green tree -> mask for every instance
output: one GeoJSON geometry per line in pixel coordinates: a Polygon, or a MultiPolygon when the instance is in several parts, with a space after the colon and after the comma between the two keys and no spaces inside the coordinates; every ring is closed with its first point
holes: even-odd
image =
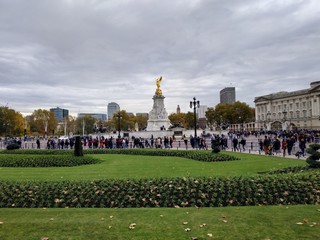
{"type": "Polygon", "coordinates": [[[237,101],[237,102],[231,104],[229,103],[222,104],[218,104],[213,108],[209,108],[207,112],[206,113],[207,121],[211,123],[210,124],[218,126],[226,125],[231,124],[238,124],[246,122],[251,122],[255,120],[255,110],[245,103],[237,101]]]}
{"type": "MultiPolygon", "coordinates": [[[[187,112],[185,115],[185,128],[190,129],[194,128],[194,113],[192,112],[187,112]]],[[[198,119],[196,117],[196,119],[198,123],[198,119]]]]}
{"type": "Polygon", "coordinates": [[[34,133],[37,133],[43,135],[48,135],[50,134],[57,129],[58,124],[58,120],[54,117],[54,113],[44,109],[37,109],[39,110],[34,110],[34,112],[30,115],[29,119],[30,131],[34,133]]]}
{"type": "Polygon", "coordinates": [[[85,116],[77,118],[75,122],[76,128],[76,133],[83,135],[81,134],[84,134],[85,135],[93,133],[96,126],[97,119],[93,117],[90,115],[85,115],[85,116]]]}
{"type": "Polygon", "coordinates": [[[60,135],[64,135],[66,130],[66,135],[72,134],[76,133],[77,125],[76,126],[76,121],[75,117],[69,115],[63,118],[60,124],[59,131],[57,133],[60,135]]]}
{"type": "Polygon", "coordinates": [[[0,106],[0,136],[11,136],[9,137],[16,136],[21,136],[23,135],[24,127],[24,120],[22,114],[13,110],[6,106],[2,106],[1,108],[0,106]]]}
{"type": "Polygon", "coordinates": [[[185,127],[186,125],[186,114],[184,113],[173,113],[168,116],[168,117],[170,121],[173,126],[178,126],[185,127]]]}
{"type": "Polygon", "coordinates": [[[207,124],[210,128],[213,127],[214,123],[215,125],[215,121],[214,112],[215,114],[214,108],[210,107],[209,107],[206,112],[205,114],[206,116],[207,124]]]}
{"type": "Polygon", "coordinates": [[[135,119],[134,115],[133,117],[129,116],[125,110],[121,110],[121,111],[113,115],[112,121],[113,123],[114,128],[113,130],[118,132],[119,124],[118,114],[120,114],[120,127],[121,131],[127,131],[133,129],[134,129],[135,119]]]}
{"type": "Polygon", "coordinates": [[[143,115],[137,115],[139,116],[135,116],[135,123],[139,124],[138,125],[138,127],[140,131],[146,128],[147,126],[148,121],[148,117],[143,115]]]}

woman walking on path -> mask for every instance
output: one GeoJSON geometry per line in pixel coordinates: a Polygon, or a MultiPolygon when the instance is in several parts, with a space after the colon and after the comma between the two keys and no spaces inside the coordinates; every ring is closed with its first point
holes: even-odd
{"type": "Polygon", "coordinates": [[[283,157],[285,157],[287,148],[287,143],[286,138],[283,138],[281,145],[281,147],[283,151],[283,157]]]}

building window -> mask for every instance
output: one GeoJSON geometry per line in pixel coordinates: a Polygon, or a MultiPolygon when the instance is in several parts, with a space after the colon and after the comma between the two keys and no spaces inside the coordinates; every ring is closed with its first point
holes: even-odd
{"type": "Polygon", "coordinates": [[[306,118],[307,118],[307,111],[305,109],[303,112],[303,117],[306,118]]]}
{"type": "Polygon", "coordinates": [[[300,112],[298,110],[296,113],[297,118],[300,118],[300,112]]]}
{"type": "Polygon", "coordinates": [[[296,103],[296,109],[299,109],[299,103],[296,103]]]}
{"type": "Polygon", "coordinates": [[[290,115],[291,120],[294,116],[293,112],[291,110],[290,115]]]}
{"type": "Polygon", "coordinates": [[[292,110],[292,103],[288,106],[290,106],[289,109],[290,110],[292,110]]]}

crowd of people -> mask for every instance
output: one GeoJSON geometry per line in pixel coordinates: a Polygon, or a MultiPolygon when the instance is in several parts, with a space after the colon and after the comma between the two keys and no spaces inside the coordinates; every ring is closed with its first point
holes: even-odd
{"type": "MultiPolygon", "coordinates": [[[[175,147],[182,149],[201,149],[206,150],[211,148],[208,142],[212,145],[213,141],[217,142],[219,147],[221,150],[244,151],[248,149],[254,150],[258,150],[260,154],[271,155],[278,155],[282,154],[282,156],[291,155],[295,155],[298,157],[305,156],[307,145],[311,143],[318,143],[320,136],[320,130],[306,130],[278,131],[230,131],[226,134],[210,134],[210,136],[206,136],[202,135],[195,137],[191,135],[187,138],[184,134],[180,140],[176,140],[174,135],[154,138],[152,134],[150,138],[132,137],[130,139],[127,137],[123,138],[99,136],[86,136],[82,137],[82,144],[85,149],[104,148],[145,148],[168,149],[175,147]],[[247,138],[249,141],[249,145],[247,148],[247,138]],[[230,144],[230,149],[228,144],[230,144]]],[[[75,144],[75,138],[55,138],[51,137],[46,140],[46,147],[44,147],[44,140],[39,138],[36,139],[36,148],[59,149],[73,149],[75,144]]],[[[18,138],[19,139],[3,139],[3,143],[7,144],[13,141],[17,142],[21,145],[22,140],[18,138]]]]}
{"type": "Polygon", "coordinates": [[[282,154],[283,158],[287,155],[294,155],[300,158],[301,156],[304,157],[306,153],[307,144],[315,143],[319,143],[320,134],[320,130],[313,130],[303,129],[305,130],[277,131],[266,131],[244,132],[229,132],[228,136],[232,139],[233,151],[239,151],[239,146],[241,145],[244,152],[245,148],[246,142],[245,138],[254,136],[258,140],[259,148],[259,152],[268,155],[277,155],[282,154]],[[293,151],[295,145],[298,149],[298,151],[294,152],[293,151]]]}

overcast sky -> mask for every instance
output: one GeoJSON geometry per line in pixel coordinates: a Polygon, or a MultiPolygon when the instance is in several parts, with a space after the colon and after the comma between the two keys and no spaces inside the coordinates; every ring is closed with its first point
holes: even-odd
{"type": "Polygon", "coordinates": [[[212,107],[220,102],[219,91],[225,87],[232,86],[236,88],[236,99],[254,106],[254,97],[281,91],[291,91],[309,88],[311,82],[320,80],[320,0],[156,0],[0,0],[0,106],[7,106],[26,115],[37,109],[48,109],[56,107],[69,109],[71,115],[76,116],[79,112],[96,113],[106,113],[108,102],[117,102],[124,111],[131,112],[149,112],[152,108],[156,77],[163,76],[161,87],[165,100],[166,109],[169,114],[175,111],[178,104],[183,112],[190,111],[189,103],[194,96],[204,105],[212,107]]]}

